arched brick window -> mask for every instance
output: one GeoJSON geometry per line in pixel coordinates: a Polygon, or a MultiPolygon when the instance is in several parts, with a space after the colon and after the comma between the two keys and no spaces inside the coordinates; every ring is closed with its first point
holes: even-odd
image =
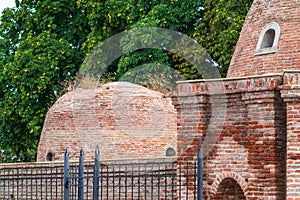
{"type": "Polygon", "coordinates": [[[46,161],[53,161],[53,156],[54,158],[53,152],[49,151],[46,157],[46,161]]]}
{"type": "Polygon", "coordinates": [[[166,152],[166,156],[176,156],[176,151],[172,148],[168,148],[166,152]]]}
{"type": "Polygon", "coordinates": [[[229,199],[232,200],[246,200],[246,198],[241,187],[240,186],[237,182],[237,181],[232,178],[225,178],[220,184],[218,187],[216,195],[214,199],[217,200],[229,199]]]}
{"type": "Polygon", "coordinates": [[[279,43],[280,32],[280,28],[279,24],[275,22],[270,22],[272,23],[267,24],[262,30],[259,37],[255,52],[255,55],[260,55],[274,53],[277,51],[278,41],[279,43]]]}

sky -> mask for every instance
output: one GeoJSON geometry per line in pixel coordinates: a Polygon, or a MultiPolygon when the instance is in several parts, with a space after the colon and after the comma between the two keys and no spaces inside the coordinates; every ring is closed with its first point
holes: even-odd
{"type": "Polygon", "coordinates": [[[15,5],[15,1],[13,0],[0,0],[0,17],[1,15],[1,14],[4,8],[9,7],[14,7],[15,5]]]}

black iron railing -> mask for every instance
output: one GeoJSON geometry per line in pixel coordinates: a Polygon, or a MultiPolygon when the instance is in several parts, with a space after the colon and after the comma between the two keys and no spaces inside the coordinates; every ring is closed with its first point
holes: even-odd
{"type": "Polygon", "coordinates": [[[64,163],[56,163],[21,165],[0,166],[0,199],[57,199],[72,200],[91,199],[95,200],[102,199],[108,200],[112,199],[121,200],[151,199],[155,200],[178,199],[202,199],[202,165],[201,156],[198,156],[198,160],[192,161],[177,161],[174,159],[136,160],[100,162],[100,153],[97,147],[95,154],[95,162],[84,162],[84,158],[83,151],[80,152],[79,162],[69,162],[68,152],[66,150],[64,163]]]}

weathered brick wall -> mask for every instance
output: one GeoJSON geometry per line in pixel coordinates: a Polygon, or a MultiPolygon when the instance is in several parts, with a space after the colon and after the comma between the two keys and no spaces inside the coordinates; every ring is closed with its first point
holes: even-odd
{"type": "Polygon", "coordinates": [[[299,55],[300,37],[300,2],[297,0],[255,0],[247,16],[237,44],[235,50],[228,72],[227,77],[239,77],[260,75],[269,73],[282,72],[286,69],[300,69],[300,59],[299,55]],[[279,25],[281,30],[277,52],[263,55],[254,55],[260,33],[264,26],[272,22],[277,22],[279,25]]]}
{"type": "Polygon", "coordinates": [[[284,84],[281,88],[282,97],[286,103],[287,113],[287,156],[286,161],[287,167],[286,171],[287,197],[288,200],[296,200],[300,198],[300,178],[299,180],[300,174],[300,139],[299,135],[300,131],[300,124],[299,126],[300,120],[300,71],[288,71],[284,73],[283,81],[284,79],[284,84]]]}
{"type": "MultiPolygon", "coordinates": [[[[180,82],[178,85],[178,92],[174,102],[175,106],[178,111],[178,160],[193,160],[197,154],[197,149],[199,146],[199,138],[202,138],[205,146],[212,149],[209,153],[205,153],[204,166],[204,193],[205,199],[220,199],[226,189],[227,194],[234,193],[237,184],[244,195],[247,199],[285,199],[285,153],[286,149],[285,126],[286,122],[285,105],[282,101],[278,87],[282,82],[282,77],[279,75],[272,76],[264,76],[253,78],[230,79],[216,80],[215,83],[219,82],[223,88],[224,93],[223,95],[210,88],[210,85],[217,85],[206,81],[180,82]],[[226,107],[225,119],[222,124],[222,112],[212,114],[213,107],[216,110],[222,110],[222,107],[226,107]],[[204,142],[210,140],[210,145],[204,142]],[[215,98],[214,103],[211,98],[215,98]]],[[[238,199],[241,193],[236,193],[238,199]]]]}
{"type": "Polygon", "coordinates": [[[46,118],[40,140],[38,150],[37,161],[45,161],[47,155],[50,151],[53,156],[53,160],[63,160],[63,156],[66,148],[69,148],[71,159],[76,158],[76,154],[83,148],[87,159],[93,159],[94,149],[98,143],[103,159],[143,158],[164,157],[168,148],[173,148],[176,152],[176,112],[173,106],[170,98],[165,97],[162,93],[147,89],[141,86],[124,82],[118,82],[104,85],[100,88],[92,90],[76,90],[62,96],[49,111],[46,118]]]}

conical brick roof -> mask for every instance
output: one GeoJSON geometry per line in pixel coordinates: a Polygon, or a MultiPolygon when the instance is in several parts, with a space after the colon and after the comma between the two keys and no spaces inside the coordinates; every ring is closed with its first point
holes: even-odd
{"type": "Polygon", "coordinates": [[[251,8],[245,20],[244,26],[241,32],[240,37],[235,49],[228,72],[227,77],[235,77],[254,76],[275,73],[281,73],[285,70],[300,70],[300,1],[296,0],[254,0],[251,8]]]}

